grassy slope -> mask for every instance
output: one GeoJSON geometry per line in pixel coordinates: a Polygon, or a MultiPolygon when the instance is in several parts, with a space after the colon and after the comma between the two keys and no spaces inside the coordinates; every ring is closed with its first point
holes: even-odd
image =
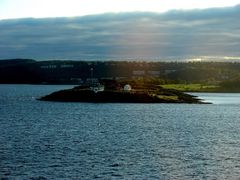
{"type": "Polygon", "coordinates": [[[214,85],[210,85],[196,84],[168,84],[164,85],[161,85],[161,87],[168,89],[173,89],[186,92],[214,92],[218,91],[219,86],[214,85]]]}

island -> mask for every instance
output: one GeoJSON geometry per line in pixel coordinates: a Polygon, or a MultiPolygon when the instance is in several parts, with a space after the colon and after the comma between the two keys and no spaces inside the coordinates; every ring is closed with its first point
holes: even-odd
{"type": "Polygon", "coordinates": [[[67,89],[58,91],[42,97],[37,100],[47,101],[70,102],[80,102],[103,103],[180,103],[203,104],[203,102],[195,96],[176,90],[172,89],[165,89],[160,86],[156,85],[134,85],[133,89],[131,85],[127,84],[122,87],[119,87],[119,84],[112,86],[107,85],[105,89],[104,85],[96,82],[89,86],[77,86],[71,89],[67,89]]]}

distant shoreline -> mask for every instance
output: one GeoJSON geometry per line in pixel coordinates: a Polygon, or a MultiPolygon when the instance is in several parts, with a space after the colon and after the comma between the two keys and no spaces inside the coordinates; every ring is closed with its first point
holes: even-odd
{"type": "MultiPolygon", "coordinates": [[[[180,91],[186,93],[240,93],[240,89],[238,90],[224,89],[220,89],[220,88],[218,89],[212,89],[198,90],[178,90],[180,91]]],[[[61,86],[79,86],[79,84],[67,84],[69,83],[64,84],[48,83],[31,84],[29,83],[0,83],[0,85],[44,85],[42,86],[46,85],[61,86]]],[[[169,89],[177,90],[179,89],[171,88],[170,88],[169,89]]],[[[161,84],[160,86],[162,86],[161,84]]],[[[165,88],[167,89],[169,88],[165,88]]]]}
{"type": "Polygon", "coordinates": [[[186,63],[180,62],[153,62],[147,61],[143,62],[139,61],[132,62],[128,61],[38,61],[27,59],[14,59],[12,60],[4,60],[0,61],[0,84],[34,84],[45,85],[43,84],[52,85],[82,85],[91,78],[99,79],[101,81],[107,80],[112,81],[129,81],[130,84],[148,84],[161,85],[168,89],[175,89],[184,92],[232,92],[236,93],[240,92],[240,63],[224,62],[190,62],[186,63]]]}

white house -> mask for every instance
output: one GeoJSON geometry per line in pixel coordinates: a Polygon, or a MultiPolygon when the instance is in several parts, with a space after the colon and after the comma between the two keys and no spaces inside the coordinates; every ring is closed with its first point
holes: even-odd
{"type": "Polygon", "coordinates": [[[125,91],[131,91],[132,89],[130,85],[128,84],[126,84],[123,89],[125,91]]]}

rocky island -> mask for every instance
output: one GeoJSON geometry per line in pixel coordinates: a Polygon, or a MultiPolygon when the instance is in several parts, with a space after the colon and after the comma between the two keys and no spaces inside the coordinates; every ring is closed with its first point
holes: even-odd
{"type": "Polygon", "coordinates": [[[38,100],[48,101],[69,102],[80,102],[103,103],[189,103],[202,104],[201,100],[194,96],[175,90],[165,89],[160,86],[154,85],[134,85],[134,89],[127,83],[123,88],[119,88],[119,86],[112,86],[106,85],[106,88],[98,83],[93,86],[78,86],[71,89],[61,90],[42,97],[38,100]]]}

